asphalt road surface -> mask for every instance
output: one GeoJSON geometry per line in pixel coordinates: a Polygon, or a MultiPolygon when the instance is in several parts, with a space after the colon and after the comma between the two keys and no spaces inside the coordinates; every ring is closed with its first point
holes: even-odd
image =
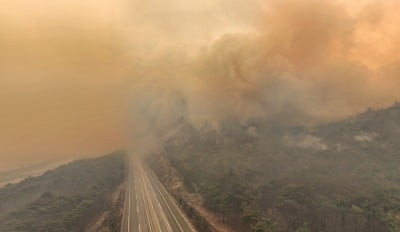
{"type": "Polygon", "coordinates": [[[193,227],[180,209],[175,201],[160,182],[153,172],[139,157],[132,156],[130,160],[130,170],[127,190],[125,199],[123,219],[122,221],[121,232],[195,232],[193,227]]]}

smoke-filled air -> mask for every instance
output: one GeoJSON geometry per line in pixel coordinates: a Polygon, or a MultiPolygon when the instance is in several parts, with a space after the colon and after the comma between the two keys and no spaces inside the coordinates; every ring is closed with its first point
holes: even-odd
{"type": "Polygon", "coordinates": [[[0,0],[0,232],[273,232],[400,232],[400,0],[0,0]]]}
{"type": "Polygon", "coordinates": [[[0,100],[1,106],[0,129],[0,169],[9,169],[42,160],[94,155],[130,145],[147,137],[161,137],[182,122],[188,123],[197,128],[210,128],[218,131],[224,120],[244,125],[253,120],[265,119],[276,125],[307,125],[336,120],[362,112],[368,107],[379,108],[391,105],[400,97],[400,52],[399,5],[398,1],[272,0],[200,0],[190,1],[178,0],[114,1],[68,0],[53,1],[3,0],[0,12],[0,100]]]}

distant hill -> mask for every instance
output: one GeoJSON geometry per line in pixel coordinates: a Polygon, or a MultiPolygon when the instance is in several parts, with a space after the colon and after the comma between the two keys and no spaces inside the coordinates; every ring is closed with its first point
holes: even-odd
{"type": "Polygon", "coordinates": [[[28,178],[16,184],[10,184],[0,189],[0,231],[9,232],[33,232],[50,231],[54,232],[63,231],[83,231],[90,220],[107,206],[107,198],[123,180],[125,173],[124,152],[117,152],[112,154],[98,158],[75,161],[71,163],[47,172],[41,176],[28,178]]]}
{"type": "Polygon", "coordinates": [[[187,125],[180,133],[165,144],[168,156],[172,163],[183,176],[189,188],[203,196],[205,206],[239,231],[318,231],[369,232],[400,231],[400,105],[396,104],[390,108],[377,110],[370,110],[349,119],[310,127],[278,127],[261,120],[255,120],[245,125],[232,122],[224,124],[219,131],[207,130],[198,131],[187,125]]]}
{"type": "Polygon", "coordinates": [[[0,172],[0,188],[9,183],[16,183],[24,179],[24,178],[37,176],[42,175],[45,171],[53,169],[65,164],[69,163],[73,161],[73,159],[67,159],[69,160],[47,161],[43,162],[29,166],[17,169],[6,171],[0,172]]]}

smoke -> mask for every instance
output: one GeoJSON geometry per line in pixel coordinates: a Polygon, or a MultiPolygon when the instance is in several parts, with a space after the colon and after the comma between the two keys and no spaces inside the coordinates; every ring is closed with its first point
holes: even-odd
{"type": "Polygon", "coordinates": [[[399,98],[400,62],[398,18],[399,3],[394,0],[377,1],[313,0],[201,0],[189,1],[181,0],[113,1],[71,0],[49,1],[14,0],[2,2],[3,6],[0,10],[0,101],[2,109],[0,140],[2,168],[28,160],[26,154],[34,154],[30,159],[81,154],[96,154],[117,148],[132,140],[152,146],[173,128],[187,122],[195,127],[219,129],[223,123],[228,121],[244,125],[253,120],[263,120],[286,125],[316,123],[343,118],[371,107],[385,107],[399,98]],[[128,126],[131,134],[125,135],[128,126]]]}
{"type": "Polygon", "coordinates": [[[124,52],[125,46],[124,38],[118,33],[114,26],[117,21],[113,16],[114,10],[120,8],[103,1],[57,1],[43,0],[37,1],[18,0],[14,1],[1,1],[0,18],[0,171],[50,160],[55,160],[73,157],[100,155],[125,146],[125,99],[124,88],[128,59],[124,52]]]}
{"type": "MultiPolygon", "coordinates": [[[[182,49],[174,47],[164,48],[162,54],[145,62],[139,75],[142,79],[137,81],[133,88],[133,104],[135,121],[139,118],[151,119],[151,124],[158,129],[167,130],[185,120],[198,128],[209,126],[218,129],[224,121],[234,121],[244,124],[254,119],[270,120],[275,123],[290,124],[318,123],[342,118],[362,111],[369,107],[383,107],[391,104],[399,98],[399,39],[400,31],[396,26],[398,4],[393,1],[365,2],[363,3],[315,0],[285,0],[283,1],[254,1],[243,5],[252,4],[262,11],[252,11],[254,17],[248,23],[246,30],[240,27],[230,32],[222,33],[215,39],[208,41],[196,50],[196,43],[188,45],[182,49]]],[[[193,33],[193,40],[198,39],[198,33],[193,33]]]]}

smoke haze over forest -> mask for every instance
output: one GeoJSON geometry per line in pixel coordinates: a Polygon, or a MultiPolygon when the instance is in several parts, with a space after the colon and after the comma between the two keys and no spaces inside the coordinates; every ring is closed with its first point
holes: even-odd
{"type": "Polygon", "coordinates": [[[244,124],[250,120],[261,118],[286,124],[310,124],[342,118],[363,111],[368,107],[385,107],[399,99],[400,85],[400,30],[398,26],[400,3],[394,0],[375,1],[295,0],[252,0],[248,1],[230,0],[198,0],[192,1],[176,0],[118,1],[68,0],[53,1],[3,0],[0,12],[0,129],[0,171],[14,168],[43,160],[80,156],[96,155],[126,146],[151,131],[158,133],[166,131],[184,120],[199,128],[207,125],[217,130],[222,121],[229,120],[244,124]]]}

